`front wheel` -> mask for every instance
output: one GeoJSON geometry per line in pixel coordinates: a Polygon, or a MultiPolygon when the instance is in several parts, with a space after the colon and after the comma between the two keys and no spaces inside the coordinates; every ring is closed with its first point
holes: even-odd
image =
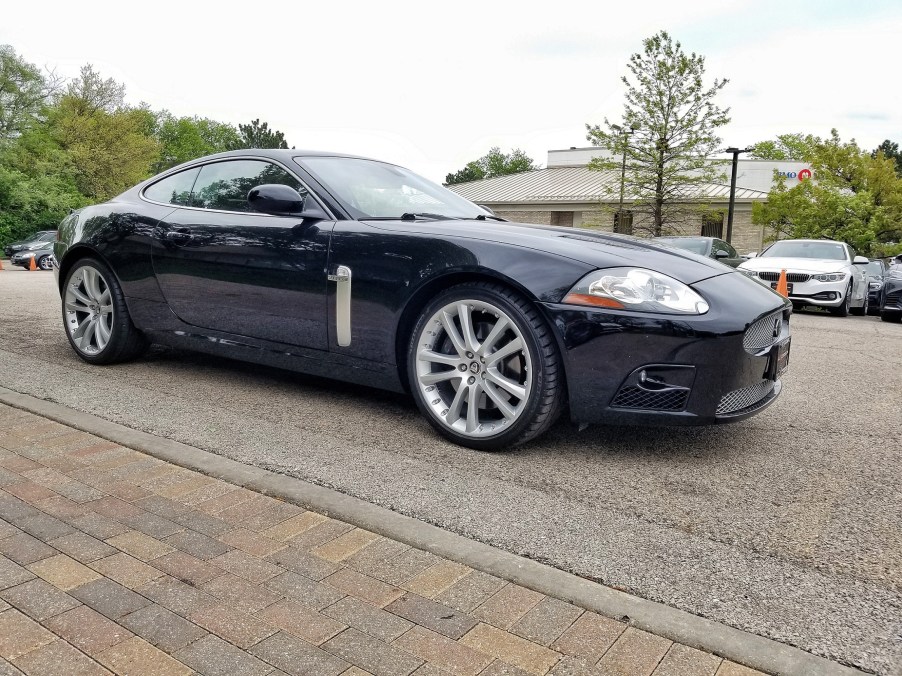
{"type": "Polygon", "coordinates": [[[869,304],[869,300],[868,295],[869,294],[865,293],[863,304],[860,308],[850,308],[850,314],[857,316],[863,316],[868,314],[869,304]]]}
{"type": "Polygon", "coordinates": [[[110,269],[101,261],[91,258],[85,258],[77,262],[67,275],[63,289],[63,318],[69,342],[79,357],[92,364],[109,364],[128,360],[135,357],[146,349],[148,341],[135,327],[130,318],[121,287],[110,269]]]}
{"type": "Polygon", "coordinates": [[[852,285],[850,284],[847,289],[843,303],[838,307],[828,309],[833,315],[841,317],[846,317],[850,314],[851,306],[852,285]]]}
{"type": "Polygon", "coordinates": [[[898,312],[893,312],[881,311],[880,316],[881,320],[886,322],[897,323],[902,322],[902,313],[898,312]]]}
{"type": "Polygon", "coordinates": [[[42,270],[51,270],[53,267],[52,259],[50,255],[48,255],[40,258],[38,262],[38,267],[42,270]]]}
{"type": "Polygon", "coordinates": [[[541,434],[555,421],[562,407],[564,395],[563,373],[559,354],[550,329],[533,306],[518,294],[504,287],[489,283],[475,283],[455,286],[440,294],[424,309],[413,331],[408,353],[408,371],[411,390],[421,412],[439,433],[458,444],[480,450],[496,450],[523,443],[541,434]]]}

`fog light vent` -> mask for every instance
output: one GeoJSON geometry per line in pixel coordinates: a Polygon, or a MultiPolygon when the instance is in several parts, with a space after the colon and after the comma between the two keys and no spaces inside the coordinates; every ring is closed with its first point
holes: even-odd
{"type": "Polygon", "coordinates": [[[623,387],[617,394],[612,403],[613,407],[651,410],[672,411],[680,411],[685,407],[689,389],[674,389],[659,391],[651,391],[637,387],[623,387]]]}

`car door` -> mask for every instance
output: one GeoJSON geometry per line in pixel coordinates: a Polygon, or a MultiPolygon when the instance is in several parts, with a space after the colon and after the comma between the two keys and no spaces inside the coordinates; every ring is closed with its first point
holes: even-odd
{"type": "Polygon", "coordinates": [[[153,268],[161,290],[170,308],[181,320],[196,327],[319,350],[327,350],[326,269],[329,239],[334,221],[301,219],[295,216],[277,216],[252,212],[247,200],[248,191],[256,185],[281,183],[295,188],[307,200],[317,200],[297,178],[280,165],[267,160],[242,158],[201,165],[187,204],[171,212],[155,229],[152,251],[153,268]]]}

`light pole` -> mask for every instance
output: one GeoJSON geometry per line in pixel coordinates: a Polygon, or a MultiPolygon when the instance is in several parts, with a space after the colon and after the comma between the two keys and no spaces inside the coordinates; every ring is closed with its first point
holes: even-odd
{"type": "Polygon", "coordinates": [[[725,238],[728,243],[731,243],[734,210],[736,181],[737,177],[737,167],[739,154],[751,151],[750,147],[743,149],[732,147],[725,149],[725,153],[732,153],[732,164],[730,190],[728,213],[727,229],[725,238]]]}
{"type": "Polygon", "coordinates": [[[620,191],[619,200],[619,205],[617,215],[617,225],[623,231],[623,209],[625,182],[625,174],[626,160],[628,145],[627,137],[636,131],[636,127],[631,127],[627,130],[617,125],[611,125],[611,127],[619,132],[623,137],[624,148],[623,150],[620,191]]]}

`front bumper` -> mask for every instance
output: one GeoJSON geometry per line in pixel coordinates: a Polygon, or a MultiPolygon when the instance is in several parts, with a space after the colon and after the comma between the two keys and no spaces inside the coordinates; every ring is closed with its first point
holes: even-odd
{"type": "Polygon", "coordinates": [[[31,260],[35,256],[34,252],[21,252],[13,255],[10,260],[13,265],[24,267],[28,267],[31,260]]]}
{"type": "MultiPolygon", "coordinates": [[[[847,275],[842,281],[822,282],[814,279],[812,274],[799,272],[787,271],[790,301],[806,305],[814,305],[822,307],[839,307],[843,305],[849,288],[849,279],[847,275]]],[[[759,271],[757,280],[763,285],[775,288],[776,280],[779,275],[779,271],[759,271]],[[762,278],[762,274],[768,277],[762,278]]]]}
{"type": "Polygon", "coordinates": [[[562,340],[572,417],[576,422],[649,425],[702,425],[740,420],[756,414],[774,402],[782,390],[780,375],[789,357],[791,305],[770,290],[735,272],[692,285],[710,303],[710,312],[700,316],[682,316],[595,309],[559,304],[545,304],[545,309],[557,327],[562,340]]]}

